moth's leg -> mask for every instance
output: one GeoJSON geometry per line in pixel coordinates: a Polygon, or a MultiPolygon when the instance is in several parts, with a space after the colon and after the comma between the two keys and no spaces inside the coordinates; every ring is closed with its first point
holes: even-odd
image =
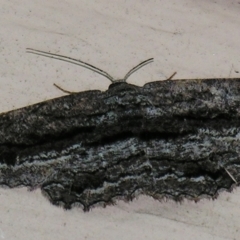
{"type": "Polygon", "coordinates": [[[174,72],[170,77],[165,80],[171,80],[177,73],[178,72],[174,72]]]}
{"type": "Polygon", "coordinates": [[[239,184],[232,174],[224,167],[223,167],[226,172],[233,181],[237,184],[239,184]]]}
{"type": "Polygon", "coordinates": [[[76,93],[78,92],[74,92],[68,91],[62,88],[56,84],[54,83],[53,85],[63,92],[65,93],[72,94],[76,93]]]}

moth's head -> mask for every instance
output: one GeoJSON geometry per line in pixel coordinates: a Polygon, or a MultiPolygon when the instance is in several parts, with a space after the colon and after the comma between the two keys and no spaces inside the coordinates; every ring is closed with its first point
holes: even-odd
{"type": "Polygon", "coordinates": [[[127,87],[129,84],[125,81],[121,79],[122,80],[116,80],[110,84],[108,89],[119,88],[120,86],[123,87],[127,87]]]}

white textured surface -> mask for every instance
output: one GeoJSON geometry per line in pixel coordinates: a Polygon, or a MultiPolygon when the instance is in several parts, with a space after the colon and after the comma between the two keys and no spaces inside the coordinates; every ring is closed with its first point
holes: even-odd
{"type": "MultiPolygon", "coordinates": [[[[155,57],[155,62],[140,70],[129,78],[129,82],[140,85],[147,82],[166,78],[177,70],[177,78],[240,77],[240,14],[240,5],[238,1],[228,0],[202,1],[188,0],[136,1],[108,1],[50,0],[52,1],[30,0],[0,0],[0,100],[0,113],[63,95],[51,84],[56,83],[69,90],[78,91],[93,89],[106,89],[109,84],[108,80],[86,69],[63,62],[26,53],[25,48],[30,47],[77,58],[101,68],[117,78],[123,77],[127,71],[141,61],[151,57],[155,57]]],[[[131,203],[118,202],[117,206],[107,207],[106,209],[96,208],[85,214],[78,208],[68,211],[53,206],[41,195],[40,191],[29,192],[25,189],[0,189],[0,239],[119,239],[184,239],[188,240],[197,239],[240,239],[239,225],[240,205],[240,190],[236,190],[232,193],[222,193],[216,201],[203,200],[196,204],[186,201],[181,205],[170,201],[162,203],[143,196],[131,203]]]]}

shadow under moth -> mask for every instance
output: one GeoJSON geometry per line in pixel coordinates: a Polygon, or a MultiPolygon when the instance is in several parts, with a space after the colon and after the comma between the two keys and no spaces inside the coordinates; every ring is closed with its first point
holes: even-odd
{"type": "Polygon", "coordinates": [[[149,59],[141,63],[129,71],[123,80],[115,80],[106,72],[82,61],[59,55],[27,48],[28,52],[69,62],[86,67],[108,78],[112,83],[107,91],[94,90],[75,93],[8,112],[0,114],[0,186],[11,188],[25,186],[31,189],[41,188],[44,195],[54,204],[69,209],[73,206],[81,206],[85,212],[92,207],[99,204],[103,206],[114,203],[117,199],[131,200],[140,194],[146,194],[156,199],[169,198],[179,201],[185,198],[197,201],[203,197],[207,197],[215,199],[221,190],[230,190],[237,185],[240,179],[240,78],[222,79],[169,80],[146,83],[142,88],[125,82],[132,73],[153,60],[149,59]]]}

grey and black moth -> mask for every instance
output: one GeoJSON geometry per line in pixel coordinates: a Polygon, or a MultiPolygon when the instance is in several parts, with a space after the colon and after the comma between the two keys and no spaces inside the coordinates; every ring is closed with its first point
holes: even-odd
{"type": "Polygon", "coordinates": [[[25,186],[31,189],[40,188],[45,196],[54,204],[69,209],[73,206],[80,206],[86,211],[97,204],[104,205],[113,204],[117,199],[130,200],[142,193],[148,195],[156,199],[169,198],[179,201],[185,198],[197,201],[203,197],[216,198],[220,190],[230,190],[237,185],[240,179],[240,79],[216,79],[170,80],[151,82],[141,87],[129,84],[125,81],[132,73],[153,60],[149,59],[136,66],[128,72],[123,80],[116,81],[107,73],[102,70],[81,61],[59,55],[27,48],[28,52],[40,55],[74,63],[88,68],[108,78],[112,83],[107,91],[94,90],[75,93],[8,112],[0,114],[0,186],[11,188],[25,186]]]}

